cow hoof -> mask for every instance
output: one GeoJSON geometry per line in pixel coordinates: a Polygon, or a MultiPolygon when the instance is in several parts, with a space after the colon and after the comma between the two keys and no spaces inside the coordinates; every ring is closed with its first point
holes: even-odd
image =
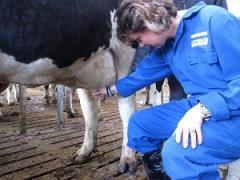
{"type": "Polygon", "coordinates": [[[15,116],[19,115],[19,112],[13,112],[9,113],[9,116],[15,116]]]}
{"type": "Polygon", "coordinates": [[[14,106],[16,104],[14,102],[10,102],[9,101],[8,106],[14,106]]]}
{"type": "Polygon", "coordinates": [[[128,170],[130,174],[134,174],[137,170],[137,163],[135,162],[131,163],[129,163],[128,166],[128,170]]]}
{"type": "Polygon", "coordinates": [[[130,174],[134,174],[137,170],[137,163],[135,162],[128,163],[128,164],[121,161],[120,160],[119,167],[119,172],[122,174],[128,171],[130,174]]]}
{"type": "Polygon", "coordinates": [[[49,105],[50,105],[50,99],[46,98],[44,98],[46,104],[49,105]]]}
{"type": "Polygon", "coordinates": [[[72,159],[75,164],[81,164],[85,163],[89,161],[89,157],[88,156],[80,155],[78,155],[77,153],[73,155],[72,159]]]}
{"type": "Polygon", "coordinates": [[[100,114],[99,117],[98,121],[100,122],[104,120],[104,119],[100,114]]]}
{"type": "Polygon", "coordinates": [[[77,117],[77,113],[75,112],[69,112],[67,113],[68,117],[69,118],[73,118],[77,117]]]}
{"type": "Polygon", "coordinates": [[[120,162],[119,165],[119,171],[121,174],[125,173],[128,169],[128,164],[124,163],[125,162],[120,162]]]}
{"type": "Polygon", "coordinates": [[[57,102],[58,101],[54,98],[55,99],[51,99],[51,104],[56,104],[57,102]]]}

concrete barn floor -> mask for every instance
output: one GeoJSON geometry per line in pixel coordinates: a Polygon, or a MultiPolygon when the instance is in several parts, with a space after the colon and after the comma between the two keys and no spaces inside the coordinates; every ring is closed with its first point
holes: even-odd
{"type": "MultiPolygon", "coordinates": [[[[73,101],[73,106],[78,115],[77,117],[70,119],[65,115],[65,126],[62,130],[57,128],[57,115],[55,103],[49,106],[45,104],[42,96],[43,92],[41,88],[36,88],[32,89],[28,89],[28,93],[31,97],[31,100],[27,101],[26,118],[26,125],[27,133],[24,135],[20,135],[18,125],[19,117],[17,113],[19,109],[18,105],[12,106],[7,106],[6,103],[2,109],[3,113],[3,120],[0,121],[0,180],[17,180],[28,179],[59,180],[71,179],[82,180],[144,180],[146,177],[143,168],[138,158],[138,170],[133,176],[128,173],[122,174],[118,174],[118,165],[121,152],[122,134],[122,124],[118,111],[116,98],[107,99],[102,105],[101,111],[102,119],[98,124],[97,149],[93,154],[89,162],[82,164],[74,164],[71,160],[72,155],[79,149],[83,141],[84,131],[84,122],[80,108],[79,102],[75,94],[73,101]]],[[[145,94],[139,93],[137,99],[138,108],[144,108],[140,103],[144,101],[142,99],[145,94]]],[[[165,91],[162,101],[167,102],[168,93],[165,91]]],[[[231,174],[240,174],[240,168],[235,169],[231,174]]],[[[232,176],[231,180],[240,180],[232,176]]],[[[240,167],[240,163],[236,166],[240,167]]],[[[167,92],[167,87],[165,87],[167,92]]]]}
{"type": "Polygon", "coordinates": [[[82,143],[84,134],[84,121],[82,117],[79,102],[76,96],[74,98],[74,108],[78,113],[78,117],[72,119],[68,119],[65,112],[65,128],[61,129],[57,129],[57,115],[55,105],[47,106],[44,102],[42,96],[42,89],[28,89],[28,92],[31,96],[31,100],[27,101],[26,123],[27,133],[24,135],[19,135],[18,121],[19,117],[17,113],[19,108],[18,105],[8,107],[6,104],[2,109],[4,118],[0,123],[0,180],[6,180],[11,179],[15,180],[28,179],[42,179],[46,180],[69,179],[75,179],[88,180],[95,179],[99,180],[116,179],[145,179],[145,174],[140,164],[136,175],[130,175],[126,173],[122,175],[118,173],[117,169],[121,152],[122,134],[122,124],[118,112],[116,99],[110,99],[105,101],[101,109],[101,113],[103,118],[98,124],[97,150],[92,156],[91,160],[84,164],[74,164],[71,160],[72,155],[77,151],[82,143]]]}

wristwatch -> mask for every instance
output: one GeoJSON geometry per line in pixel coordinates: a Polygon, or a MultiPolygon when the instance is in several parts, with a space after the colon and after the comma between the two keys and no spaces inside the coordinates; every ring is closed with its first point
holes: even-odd
{"type": "Polygon", "coordinates": [[[203,119],[205,120],[209,120],[209,119],[212,115],[210,111],[200,102],[199,105],[200,103],[200,107],[202,111],[203,115],[203,119]]]}
{"type": "Polygon", "coordinates": [[[112,91],[110,86],[107,86],[106,88],[107,96],[110,97],[114,96],[114,92],[112,91]]]}

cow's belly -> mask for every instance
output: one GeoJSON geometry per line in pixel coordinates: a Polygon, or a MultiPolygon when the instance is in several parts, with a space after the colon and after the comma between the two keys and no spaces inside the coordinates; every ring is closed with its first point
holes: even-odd
{"type": "Polygon", "coordinates": [[[67,74],[67,72],[62,69],[57,68],[57,66],[53,64],[51,59],[47,58],[45,58],[39,59],[29,64],[27,64],[16,61],[14,57],[3,53],[1,53],[0,56],[0,81],[2,82],[19,83],[27,85],[40,85],[52,82],[56,80],[60,74],[61,71],[64,78],[67,74]]]}
{"type": "Polygon", "coordinates": [[[113,59],[111,53],[107,50],[103,50],[101,47],[97,52],[92,54],[88,60],[84,61],[80,58],[76,60],[73,64],[67,67],[63,68],[59,68],[54,64],[52,59],[44,58],[38,59],[31,63],[27,64],[16,61],[14,57],[0,52],[0,82],[9,83],[18,83],[28,85],[41,85],[51,83],[61,84],[69,86],[85,88],[97,88],[106,86],[114,83],[116,79],[116,73],[113,59]]]}
{"type": "Polygon", "coordinates": [[[74,77],[76,77],[76,81],[77,87],[90,88],[90,89],[95,88],[105,87],[111,85],[113,85],[116,81],[117,77],[116,72],[117,70],[115,66],[116,60],[113,59],[112,51],[105,50],[101,48],[99,48],[97,52],[92,54],[90,58],[87,61],[83,61],[79,60],[69,67],[70,71],[74,73],[74,77]]]}

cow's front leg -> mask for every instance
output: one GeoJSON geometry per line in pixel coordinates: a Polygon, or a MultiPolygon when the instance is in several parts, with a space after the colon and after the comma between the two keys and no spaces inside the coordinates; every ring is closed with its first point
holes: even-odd
{"type": "Polygon", "coordinates": [[[229,164],[228,165],[228,174],[226,178],[226,180],[239,180],[240,178],[240,159],[237,159],[239,160],[233,162],[229,164]]]}
{"type": "Polygon", "coordinates": [[[122,152],[120,160],[119,169],[121,173],[123,173],[128,170],[131,173],[135,172],[137,164],[136,162],[135,153],[132,149],[127,146],[127,140],[128,142],[127,134],[128,124],[130,116],[135,112],[135,96],[130,96],[132,97],[124,98],[120,98],[118,103],[120,115],[123,123],[123,137],[122,152]]]}
{"type": "Polygon", "coordinates": [[[87,162],[91,154],[96,147],[97,129],[97,123],[99,116],[99,109],[100,109],[96,99],[93,98],[90,94],[88,90],[82,89],[77,89],[78,96],[80,100],[81,107],[85,121],[85,130],[84,141],[81,147],[73,157],[75,162],[82,163],[87,162]]]}
{"type": "Polygon", "coordinates": [[[16,84],[9,84],[8,88],[7,89],[7,102],[9,106],[13,106],[13,105],[17,104],[18,100],[17,88],[18,88],[16,84]]]}

